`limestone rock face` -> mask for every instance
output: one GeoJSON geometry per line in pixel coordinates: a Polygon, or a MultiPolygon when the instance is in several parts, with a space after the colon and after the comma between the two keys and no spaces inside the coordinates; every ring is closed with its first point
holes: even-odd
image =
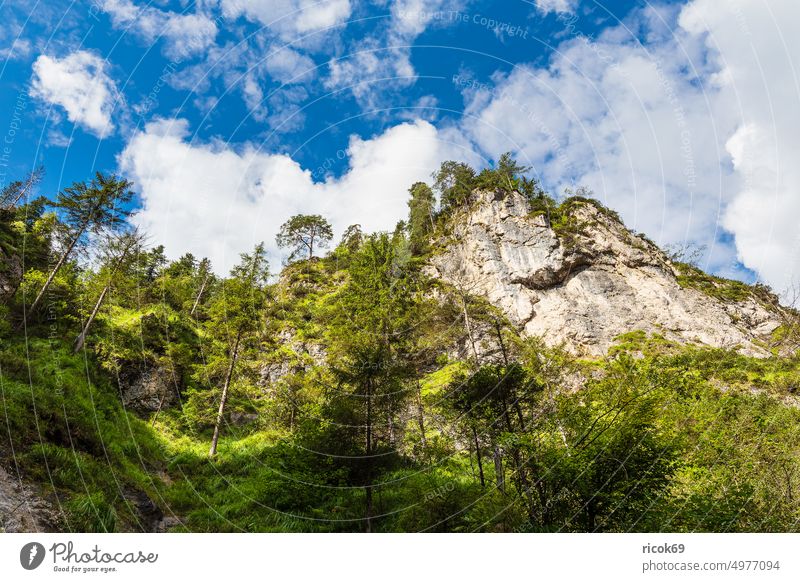
{"type": "Polygon", "coordinates": [[[547,344],[563,344],[573,353],[594,356],[604,355],[619,334],[637,330],[660,334],[669,340],[737,349],[749,355],[767,355],[758,342],[780,325],[781,319],[776,309],[753,298],[737,302],[723,302],[695,289],[682,287],[678,282],[676,270],[661,250],[647,240],[632,233],[610,213],[589,202],[577,202],[570,211],[572,229],[559,232],[550,227],[545,216],[532,215],[525,199],[518,193],[478,192],[476,202],[461,220],[457,220],[452,234],[430,261],[428,272],[464,292],[481,296],[502,310],[526,335],[542,337],[547,344]]]}

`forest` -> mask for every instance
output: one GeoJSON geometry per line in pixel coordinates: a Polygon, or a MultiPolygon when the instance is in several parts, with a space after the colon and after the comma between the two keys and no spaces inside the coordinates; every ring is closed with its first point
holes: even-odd
{"type": "MultiPolygon", "coordinates": [[[[800,363],[795,326],[789,321],[771,334],[768,357],[746,356],[735,350],[681,344],[634,328],[621,336],[603,358],[580,357],[563,347],[525,336],[490,301],[436,279],[426,267],[478,190],[522,193],[534,213],[554,228],[569,227],[569,205],[587,201],[586,191],[562,201],[547,194],[506,154],[493,167],[477,171],[459,162],[445,162],[428,183],[418,182],[409,188],[408,215],[392,232],[369,233],[352,224],[337,241],[327,218],[316,214],[288,217],[280,232],[263,234],[286,252],[284,264],[272,264],[264,242],[245,252],[231,272],[221,275],[207,259],[189,254],[168,261],[165,249],[133,226],[134,185],[117,176],[99,173],[56,194],[37,196],[41,169],[5,187],[0,198],[0,465],[33,486],[54,510],[48,528],[58,531],[325,532],[747,532],[800,530],[800,363]]],[[[764,292],[733,281],[725,290],[764,292]]],[[[693,278],[709,277],[687,263],[693,278]]]]}

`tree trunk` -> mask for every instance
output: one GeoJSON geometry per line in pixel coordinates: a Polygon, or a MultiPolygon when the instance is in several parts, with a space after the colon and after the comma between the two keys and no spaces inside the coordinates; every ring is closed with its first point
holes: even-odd
{"type": "Polygon", "coordinates": [[[508,362],[507,352],[503,340],[501,327],[498,320],[495,318],[495,325],[499,344],[504,362],[504,366],[508,367],[509,361],[508,362]]]}
{"type": "Polygon", "coordinates": [[[372,487],[372,473],[371,475],[372,460],[371,456],[372,452],[372,400],[371,402],[372,393],[371,378],[366,381],[366,396],[367,404],[366,427],[366,441],[367,483],[365,487],[366,507],[366,532],[371,534],[372,528],[372,516],[373,510],[372,487]]]}
{"type": "Polygon", "coordinates": [[[473,424],[472,428],[473,438],[476,450],[477,463],[478,465],[481,487],[485,487],[485,479],[484,475],[480,445],[476,428],[475,428],[473,424]]]}
{"type": "Polygon", "coordinates": [[[43,167],[40,167],[34,170],[29,174],[25,184],[21,186],[14,199],[10,201],[6,199],[2,201],[2,205],[8,208],[12,208],[16,206],[22,198],[24,198],[29,189],[35,184],[39,182],[43,173],[43,167]]]}
{"type": "Polygon", "coordinates": [[[596,523],[597,511],[596,505],[594,501],[590,500],[587,505],[587,511],[586,515],[587,519],[587,533],[594,533],[597,529],[596,523]]]}
{"type": "Polygon", "coordinates": [[[219,435],[224,413],[225,406],[227,401],[230,384],[236,362],[241,335],[241,330],[237,334],[231,355],[231,359],[224,383],[213,435],[209,455],[210,458],[216,457],[219,435]]]}
{"type": "Polygon", "coordinates": [[[462,296],[463,313],[465,320],[465,325],[468,336],[476,362],[478,362],[479,359],[472,332],[471,324],[470,319],[468,314],[466,298],[465,296],[462,296]]]}
{"type": "Polygon", "coordinates": [[[76,354],[83,348],[89,329],[98,313],[103,302],[110,288],[111,284],[109,281],[106,285],[100,295],[86,323],[81,332],[74,342],[73,353],[76,354]]]}
{"type": "Polygon", "coordinates": [[[421,442],[423,449],[426,453],[427,457],[427,444],[424,420],[424,411],[421,396],[421,388],[418,377],[416,381],[417,385],[417,392],[416,396],[417,402],[417,419],[421,437],[421,442]]]}
{"type": "Polygon", "coordinates": [[[153,417],[152,421],[151,426],[154,427],[157,419],[162,409],[163,405],[164,402],[167,396],[165,393],[161,398],[157,409],[153,417]]]}
{"type": "Polygon", "coordinates": [[[123,261],[133,246],[136,241],[135,237],[122,251],[114,263],[109,274],[109,280],[98,299],[92,312],[83,329],[75,341],[73,353],[78,353],[83,346],[89,330],[112,284],[113,278],[120,267],[123,261]]]}
{"type": "Polygon", "coordinates": [[[389,443],[389,444],[393,449],[396,443],[396,434],[393,413],[390,412],[388,416],[389,443]]]}
{"type": "Polygon", "coordinates": [[[73,250],[86,228],[89,222],[85,222],[84,224],[70,243],[68,247],[62,255],[57,263],[50,273],[44,285],[28,310],[29,315],[35,313],[38,306],[55,277],[57,273],[73,250]]]}
{"type": "Polygon", "coordinates": [[[194,316],[194,314],[198,306],[208,280],[209,276],[210,275],[206,274],[197,295],[196,299],[190,312],[190,316],[194,316]]]}
{"type": "Polygon", "coordinates": [[[505,478],[501,455],[499,447],[495,442],[493,445],[493,456],[496,478],[497,487],[501,493],[505,494],[505,478]]]}

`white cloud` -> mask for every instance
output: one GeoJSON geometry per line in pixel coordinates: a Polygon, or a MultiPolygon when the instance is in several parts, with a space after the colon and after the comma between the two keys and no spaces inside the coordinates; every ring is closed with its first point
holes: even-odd
{"type": "Polygon", "coordinates": [[[203,13],[186,14],[160,10],[149,5],[138,6],[130,0],[102,0],[100,7],[109,14],[114,28],[123,28],[139,36],[146,42],[151,43],[163,38],[166,44],[165,53],[169,58],[180,60],[202,52],[212,45],[217,34],[216,22],[203,13]]]}
{"type": "Polygon", "coordinates": [[[379,28],[372,36],[352,42],[347,53],[329,61],[329,76],[323,81],[326,88],[336,90],[344,89],[351,93],[365,110],[375,110],[385,105],[388,99],[393,107],[398,105],[398,96],[403,89],[414,84],[416,80],[416,73],[411,61],[411,48],[418,36],[432,26],[446,26],[459,22],[458,12],[468,0],[395,0],[391,2],[390,17],[384,27],[379,28]]]}
{"type": "Polygon", "coordinates": [[[456,20],[450,17],[461,7],[461,2],[450,0],[394,0],[391,4],[391,35],[397,38],[413,39],[423,33],[432,23],[445,24],[456,20]]]}
{"type": "MultiPolygon", "coordinates": [[[[710,114],[703,88],[681,73],[683,62],[673,56],[678,50],[672,41],[645,50],[632,43],[601,38],[591,44],[580,38],[564,42],[547,68],[519,67],[508,75],[496,77],[496,85],[468,91],[466,131],[492,157],[508,149],[515,152],[538,173],[548,188],[560,194],[566,186],[589,185],[603,202],[620,211],[629,227],[645,232],[661,244],[695,241],[712,247],[715,268],[732,259],[732,249],[721,246],[713,237],[725,193],[720,191],[722,147],[717,143],[716,132],[733,129],[732,120],[710,114]]],[[[464,81],[465,89],[474,85],[464,81]]]]}
{"type": "Polygon", "coordinates": [[[298,52],[287,46],[273,46],[266,58],[264,65],[267,72],[274,80],[282,84],[292,84],[302,82],[312,76],[315,65],[312,59],[298,52]]]}
{"type": "Polygon", "coordinates": [[[64,109],[69,120],[85,128],[99,137],[104,137],[113,133],[115,128],[112,122],[112,114],[118,94],[114,82],[106,73],[106,62],[95,54],[85,51],[77,51],[62,59],[43,55],[39,56],[33,64],[32,95],[49,103],[57,105],[64,109]]]}
{"type": "Polygon", "coordinates": [[[18,37],[13,39],[9,45],[4,47],[0,48],[0,59],[13,61],[14,60],[25,60],[33,51],[33,47],[31,43],[28,39],[18,37]]]}
{"type": "Polygon", "coordinates": [[[240,93],[253,118],[260,122],[266,122],[273,129],[276,125],[275,120],[291,115],[294,129],[304,116],[292,114],[308,96],[305,87],[315,80],[317,73],[315,63],[310,57],[292,47],[275,41],[274,36],[264,31],[258,31],[239,42],[232,41],[210,48],[204,60],[181,69],[169,78],[170,86],[180,90],[189,90],[204,97],[198,104],[202,106],[208,103],[206,92],[213,91],[212,80],[221,79],[225,90],[240,93]]]}
{"type": "Polygon", "coordinates": [[[410,51],[404,48],[389,48],[375,39],[367,39],[352,48],[351,53],[329,62],[329,75],[323,82],[325,87],[332,90],[347,90],[357,99],[364,110],[371,110],[381,107],[387,95],[393,100],[393,105],[397,105],[397,90],[413,84],[415,80],[415,72],[410,60],[410,51]]]}
{"type": "Polygon", "coordinates": [[[546,15],[551,12],[564,13],[569,13],[574,11],[578,4],[578,0],[535,0],[536,7],[541,13],[546,15]]]}
{"type": "Polygon", "coordinates": [[[721,136],[733,165],[733,200],[724,210],[722,225],[734,234],[740,260],[779,290],[800,282],[800,231],[797,226],[800,215],[800,119],[797,112],[800,101],[800,37],[793,33],[793,26],[800,18],[800,4],[791,0],[783,0],[767,3],[750,0],[733,0],[724,5],[706,0],[696,0],[683,10],[680,19],[681,27],[704,41],[712,64],[718,72],[715,78],[721,94],[717,109],[725,107],[736,115],[737,127],[735,133],[721,136]]]}
{"type": "MultiPolygon", "coordinates": [[[[492,77],[490,85],[478,85],[465,77],[466,114],[458,129],[438,130],[426,122],[399,125],[370,140],[352,139],[348,152],[350,168],[339,180],[312,174],[285,156],[262,153],[251,146],[236,148],[222,144],[188,142],[186,122],[152,124],[130,141],[119,162],[142,189],[145,208],[139,220],[176,255],[186,250],[211,256],[218,265],[230,266],[238,253],[262,238],[271,244],[278,225],[293,212],[324,212],[332,218],[339,230],[351,222],[361,222],[367,229],[388,228],[405,214],[405,190],[412,181],[425,178],[444,157],[475,159],[466,140],[492,158],[509,149],[530,165],[552,191],[585,183],[601,200],[621,212],[628,225],[651,236],[661,244],[695,242],[709,247],[705,266],[722,274],[740,273],[738,259],[780,291],[800,275],[800,239],[795,222],[800,213],[800,118],[796,114],[800,93],[800,37],[785,35],[782,27],[800,17],[800,6],[788,0],[776,0],[767,6],[756,0],[733,0],[722,8],[710,0],[694,0],[682,8],[670,6],[637,10],[624,22],[590,39],[573,30],[545,66],[525,65],[492,77]]],[[[396,89],[414,81],[408,45],[438,20],[429,14],[452,6],[444,1],[401,0],[392,4],[390,19],[371,37],[351,42],[350,52],[332,60],[325,87],[338,90],[349,85],[362,106],[398,105],[403,96],[396,89]]],[[[294,128],[303,118],[294,114],[306,88],[286,102],[265,105],[264,76],[288,83],[313,65],[307,57],[287,47],[269,59],[271,41],[266,40],[257,62],[244,59],[250,78],[234,66],[224,67],[227,84],[239,83],[252,110],[264,120],[294,128]]],[[[351,14],[349,1],[314,15],[314,22],[299,19],[309,4],[300,0],[264,1],[222,0],[223,11],[261,22],[285,38],[341,22],[351,14]]],[[[539,1],[539,9],[560,13],[576,6],[568,0],[539,1]]]]}
{"type": "Polygon", "coordinates": [[[189,136],[188,121],[179,120],[150,122],[143,132],[135,134],[120,156],[120,168],[135,184],[141,195],[143,207],[135,220],[156,239],[164,243],[170,258],[191,250],[197,256],[208,256],[222,273],[238,260],[238,255],[263,239],[277,257],[274,239],[280,225],[291,215],[302,212],[324,214],[331,220],[339,235],[348,224],[359,223],[367,230],[389,229],[407,213],[407,190],[414,181],[427,179],[442,160],[452,158],[475,161],[475,154],[450,130],[438,130],[425,121],[398,125],[371,139],[352,137],[347,152],[349,167],[340,178],[326,177],[327,163],[314,170],[303,169],[288,156],[261,152],[252,144],[237,148],[221,143],[199,144],[189,136]]]}
{"type": "Polygon", "coordinates": [[[350,17],[352,8],[349,0],[221,0],[220,3],[224,16],[234,18],[242,16],[252,21],[260,23],[277,33],[285,40],[291,41],[296,40],[298,36],[305,35],[333,27],[344,22],[350,17]]]}

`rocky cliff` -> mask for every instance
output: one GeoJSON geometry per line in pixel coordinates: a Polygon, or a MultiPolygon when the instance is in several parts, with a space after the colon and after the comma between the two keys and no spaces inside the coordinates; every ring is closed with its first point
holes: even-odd
{"type": "Polygon", "coordinates": [[[670,340],[736,349],[748,355],[766,355],[769,335],[782,324],[782,311],[775,297],[766,291],[707,276],[689,267],[671,262],[656,245],[628,230],[614,214],[591,200],[575,199],[560,206],[558,217],[533,211],[520,193],[476,192],[476,201],[454,221],[450,235],[438,241],[438,248],[430,261],[430,273],[464,292],[484,297],[501,309],[523,334],[540,336],[550,345],[562,343],[575,354],[595,356],[604,355],[619,334],[636,330],[657,333],[670,340]]]}

